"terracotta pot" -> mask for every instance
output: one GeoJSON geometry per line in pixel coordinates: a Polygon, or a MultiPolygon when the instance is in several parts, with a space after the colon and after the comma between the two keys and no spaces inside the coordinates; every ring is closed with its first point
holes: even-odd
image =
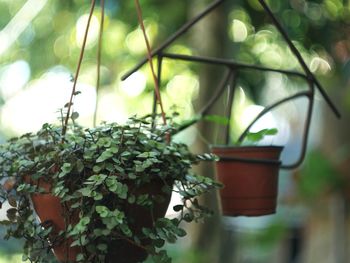
{"type": "MultiPolygon", "coordinates": [[[[63,208],[59,198],[50,194],[51,190],[51,184],[42,180],[36,181],[35,183],[27,179],[31,184],[36,185],[44,189],[48,193],[42,194],[35,194],[31,195],[31,199],[36,213],[42,223],[47,222],[53,227],[53,238],[61,231],[65,230],[64,214],[68,212],[63,208]]],[[[67,240],[63,240],[60,242],[53,242],[53,251],[56,257],[59,262],[75,262],[76,256],[82,251],[77,247],[69,247],[73,240],[69,239],[67,240]]],[[[79,220],[77,215],[70,219],[76,222],[79,220]]]]}
{"type": "MultiPolygon", "coordinates": [[[[135,204],[131,205],[127,203],[123,209],[127,218],[133,218],[136,220],[131,223],[131,229],[134,234],[141,234],[143,227],[149,228],[153,227],[153,222],[160,218],[164,217],[170,202],[171,194],[165,194],[161,190],[165,183],[159,179],[136,189],[134,185],[128,183],[129,191],[134,193],[136,195],[148,194],[161,197],[164,200],[159,200],[151,210],[135,204]]],[[[148,257],[148,253],[143,249],[123,240],[112,241],[109,248],[106,260],[106,263],[136,263],[143,262],[148,257]]],[[[141,240],[141,245],[144,247],[151,243],[151,239],[141,240]]],[[[167,182],[168,185],[172,185],[174,182],[167,182]]]]}
{"type": "Polygon", "coordinates": [[[278,175],[280,163],[279,158],[283,147],[275,146],[255,146],[239,147],[213,146],[211,151],[221,159],[216,164],[216,168],[218,180],[222,182],[224,186],[220,191],[221,202],[223,215],[228,216],[258,216],[271,214],[275,213],[276,209],[278,184],[278,175]]]}
{"type": "MultiPolygon", "coordinates": [[[[151,209],[147,209],[141,206],[135,204],[131,205],[127,203],[123,209],[127,218],[135,218],[135,221],[131,223],[131,230],[136,234],[140,234],[143,227],[151,228],[153,225],[153,220],[164,217],[171,199],[171,194],[164,194],[161,190],[165,183],[160,180],[155,180],[150,183],[137,188],[131,183],[126,182],[130,192],[132,192],[137,196],[145,193],[152,195],[161,196],[164,202],[159,202],[151,209]]],[[[63,215],[66,210],[62,206],[59,198],[49,194],[33,194],[31,197],[34,208],[41,222],[50,222],[54,228],[53,235],[65,229],[64,217],[63,215]]],[[[106,258],[106,263],[135,263],[143,261],[147,258],[148,254],[145,250],[122,239],[117,241],[113,241],[109,244],[108,251],[106,258]]],[[[59,262],[75,262],[76,257],[82,250],[77,247],[70,247],[72,240],[68,239],[54,245],[53,250],[56,257],[59,262]]],[[[51,192],[51,183],[41,181],[34,183],[49,193],[51,192]]],[[[73,224],[78,222],[78,216],[73,216],[69,219],[73,224]]],[[[147,239],[141,241],[142,246],[147,246],[152,241],[147,239]]],[[[171,186],[173,182],[168,182],[171,186]]],[[[27,179],[28,182],[33,183],[27,179]]]]}

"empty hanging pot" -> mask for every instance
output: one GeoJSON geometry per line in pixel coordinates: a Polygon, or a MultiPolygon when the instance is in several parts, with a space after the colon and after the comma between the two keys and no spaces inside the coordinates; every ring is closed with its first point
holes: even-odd
{"type": "Polygon", "coordinates": [[[217,179],[224,185],[220,192],[221,202],[223,215],[228,216],[261,216],[275,213],[276,209],[278,189],[278,175],[281,162],[279,160],[283,147],[277,146],[242,146],[238,147],[230,146],[212,146],[212,152],[220,158],[216,163],[217,179]]]}

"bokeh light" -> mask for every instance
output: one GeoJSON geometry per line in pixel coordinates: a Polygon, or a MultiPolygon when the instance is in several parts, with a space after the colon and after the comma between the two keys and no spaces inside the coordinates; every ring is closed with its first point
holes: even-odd
{"type": "Polygon", "coordinates": [[[142,72],[138,71],[133,74],[126,80],[121,82],[120,87],[123,92],[124,93],[128,96],[133,97],[139,96],[144,90],[146,87],[146,78],[144,74],[142,72]]]}
{"type": "Polygon", "coordinates": [[[246,26],[245,23],[237,19],[234,19],[231,26],[231,30],[232,38],[234,42],[241,42],[245,41],[248,35],[248,31],[246,26]]]}
{"type": "Polygon", "coordinates": [[[0,68],[0,88],[1,96],[6,100],[10,98],[20,91],[27,83],[29,81],[31,74],[30,66],[26,61],[20,60],[9,65],[3,66],[5,67],[0,68]]]}
{"type": "MultiPolygon", "coordinates": [[[[97,17],[93,15],[91,19],[89,31],[86,44],[86,48],[90,48],[95,44],[96,44],[98,38],[99,32],[100,23],[97,17]]],[[[79,18],[76,24],[76,42],[78,47],[81,47],[82,45],[85,33],[86,26],[88,21],[88,14],[85,14],[79,18]]]]}

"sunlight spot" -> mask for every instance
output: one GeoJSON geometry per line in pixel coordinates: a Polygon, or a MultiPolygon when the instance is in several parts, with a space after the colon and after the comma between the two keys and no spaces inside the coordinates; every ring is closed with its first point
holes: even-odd
{"type": "Polygon", "coordinates": [[[314,57],[311,62],[310,64],[310,68],[312,72],[314,72],[318,71],[322,74],[328,73],[331,69],[331,67],[329,63],[325,59],[318,57],[314,57]]]}
{"type": "MultiPolygon", "coordinates": [[[[20,134],[40,129],[43,123],[49,122],[52,123],[58,122],[59,115],[58,110],[63,107],[65,103],[69,100],[72,84],[69,71],[63,67],[54,67],[48,71],[39,79],[33,82],[25,89],[9,99],[3,107],[1,114],[1,126],[3,130],[7,130],[16,134],[20,134]]],[[[77,90],[82,92],[74,101],[73,111],[78,111],[80,115],[79,119],[79,123],[87,120],[91,120],[94,111],[95,99],[95,88],[86,84],[78,83],[77,90]]]]}
{"type": "Polygon", "coordinates": [[[170,47],[169,48],[169,52],[171,53],[178,54],[189,55],[193,55],[193,54],[192,50],[188,47],[184,45],[176,44],[178,45],[174,45],[170,47]]]}
{"type": "MultiPolygon", "coordinates": [[[[241,123],[243,127],[247,127],[260,112],[264,110],[264,107],[259,105],[249,105],[244,109],[242,114],[240,118],[241,119],[241,123]]],[[[266,127],[254,127],[254,130],[252,127],[251,132],[256,132],[266,127]]],[[[271,118],[269,118],[268,122],[271,122],[271,118]]]]}
{"type": "Polygon", "coordinates": [[[121,82],[120,87],[123,93],[130,97],[135,97],[139,95],[145,90],[146,86],[146,78],[144,74],[139,71],[133,73],[129,78],[121,82]]]}
{"type": "Polygon", "coordinates": [[[166,91],[169,96],[174,104],[183,105],[185,101],[190,101],[193,97],[197,95],[199,90],[199,82],[197,78],[188,74],[183,73],[185,74],[180,74],[173,77],[168,83],[166,87],[166,91]]]}
{"type": "Polygon", "coordinates": [[[57,58],[63,59],[64,58],[69,57],[70,54],[69,47],[67,44],[68,42],[67,37],[63,35],[64,36],[59,36],[55,41],[53,47],[54,54],[55,54],[57,58]]]}
{"type": "MultiPolygon", "coordinates": [[[[87,48],[92,47],[96,42],[98,38],[100,24],[98,19],[96,16],[92,16],[88,35],[86,45],[87,48]]],[[[88,20],[89,15],[87,14],[86,14],[81,16],[78,20],[76,24],[76,42],[79,48],[80,46],[81,48],[83,41],[85,32],[88,20]]]]}
{"type": "MultiPolygon", "coordinates": [[[[287,143],[290,137],[290,125],[286,120],[276,116],[272,112],[268,112],[264,115],[251,127],[250,132],[258,132],[264,129],[276,128],[278,131],[277,135],[273,136],[267,136],[262,140],[256,144],[263,145],[270,145],[274,144],[283,145],[287,143]]],[[[249,105],[244,109],[240,117],[240,123],[244,129],[250,125],[253,120],[265,109],[263,106],[257,105],[249,105]]]]}
{"type": "Polygon", "coordinates": [[[126,123],[130,114],[126,111],[128,102],[123,97],[119,92],[119,94],[112,90],[101,90],[99,97],[99,106],[97,120],[97,124],[100,124],[102,121],[109,122],[126,123]]]}
{"type": "Polygon", "coordinates": [[[270,49],[260,54],[260,58],[259,58],[262,64],[270,65],[274,65],[274,68],[280,68],[282,64],[283,60],[281,54],[277,48],[275,50],[271,49],[276,47],[272,45],[270,45],[270,49]]]}
{"type": "MultiPolygon", "coordinates": [[[[127,35],[125,42],[127,47],[131,53],[136,54],[141,54],[145,52],[146,48],[144,37],[142,32],[140,28],[138,28],[133,31],[127,35]]],[[[153,40],[156,36],[158,33],[158,24],[152,21],[146,20],[145,22],[146,32],[149,39],[150,44],[152,47],[153,40]]]]}
{"type": "Polygon", "coordinates": [[[239,105],[240,107],[244,106],[244,105],[246,102],[246,95],[244,90],[240,85],[238,89],[240,90],[239,91],[238,95],[239,105]]]}
{"type": "Polygon", "coordinates": [[[246,26],[245,23],[237,19],[234,19],[232,23],[231,29],[232,37],[234,42],[241,42],[245,41],[248,35],[248,31],[246,26]]]}
{"type": "Polygon", "coordinates": [[[194,124],[186,129],[178,133],[173,136],[172,140],[177,143],[181,143],[185,144],[189,146],[194,145],[195,141],[196,142],[198,130],[194,124]]]}
{"type": "Polygon", "coordinates": [[[181,212],[175,212],[173,209],[173,207],[177,205],[182,204],[182,196],[178,193],[173,191],[172,193],[171,200],[166,213],[166,217],[170,218],[174,218],[178,217],[181,212]]]}
{"type": "Polygon", "coordinates": [[[267,50],[268,46],[268,44],[266,40],[267,39],[263,39],[260,41],[255,43],[253,47],[252,52],[256,54],[259,54],[267,50]]]}
{"type": "Polygon", "coordinates": [[[142,33],[143,32],[139,29],[137,29],[127,35],[126,40],[126,44],[131,53],[138,54],[143,53],[146,49],[146,47],[144,43],[144,39],[142,33]]]}
{"type": "Polygon", "coordinates": [[[20,91],[29,80],[31,73],[29,65],[25,60],[19,60],[11,64],[0,69],[0,90],[2,97],[6,100],[10,98],[20,91]]]}

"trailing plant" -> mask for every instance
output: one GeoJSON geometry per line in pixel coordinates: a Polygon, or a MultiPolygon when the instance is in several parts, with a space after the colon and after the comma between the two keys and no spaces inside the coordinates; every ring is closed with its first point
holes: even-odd
{"type": "Polygon", "coordinates": [[[29,133],[17,138],[13,138],[0,147],[0,207],[7,201],[11,207],[7,211],[8,220],[0,222],[8,228],[5,238],[25,238],[23,259],[32,262],[51,262],[52,256],[49,249],[61,240],[72,240],[71,246],[81,247],[81,251],[76,258],[76,262],[105,262],[107,254],[112,250],[108,244],[122,240],[143,249],[152,256],[155,262],[172,262],[163,248],[166,242],[173,242],[187,234],[181,226],[183,222],[198,221],[212,213],[198,202],[199,196],[219,186],[214,180],[194,174],[191,170],[192,166],[202,161],[215,160],[211,154],[196,155],[191,153],[186,145],[166,140],[167,134],[175,133],[175,126],[171,121],[166,125],[156,126],[152,125],[152,118],[148,116],[143,118],[130,118],[127,124],[106,123],[96,128],[85,129],[77,125],[70,125],[63,136],[61,127],[45,123],[36,134],[29,133]],[[30,195],[46,193],[38,182],[45,182],[51,185],[51,194],[60,198],[61,204],[65,209],[64,217],[68,227],[59,233],[54,233],[52,224],[48,222],[38,222],[32,209],[30,195]],[[127,212],[127,207],[134,209],[141,208],[152,211],[157,204],[163,202],[172,191],[180,194],[183,202],[173,207],[179,216],[173,219],[163,218],[155,219],[151,227],[144,227],[139,231],[134,230],[135,218],[127,212]],[[137,191],[144,186],[151,185],[159,181],[162,187],[158,194],[137,191]]]}

